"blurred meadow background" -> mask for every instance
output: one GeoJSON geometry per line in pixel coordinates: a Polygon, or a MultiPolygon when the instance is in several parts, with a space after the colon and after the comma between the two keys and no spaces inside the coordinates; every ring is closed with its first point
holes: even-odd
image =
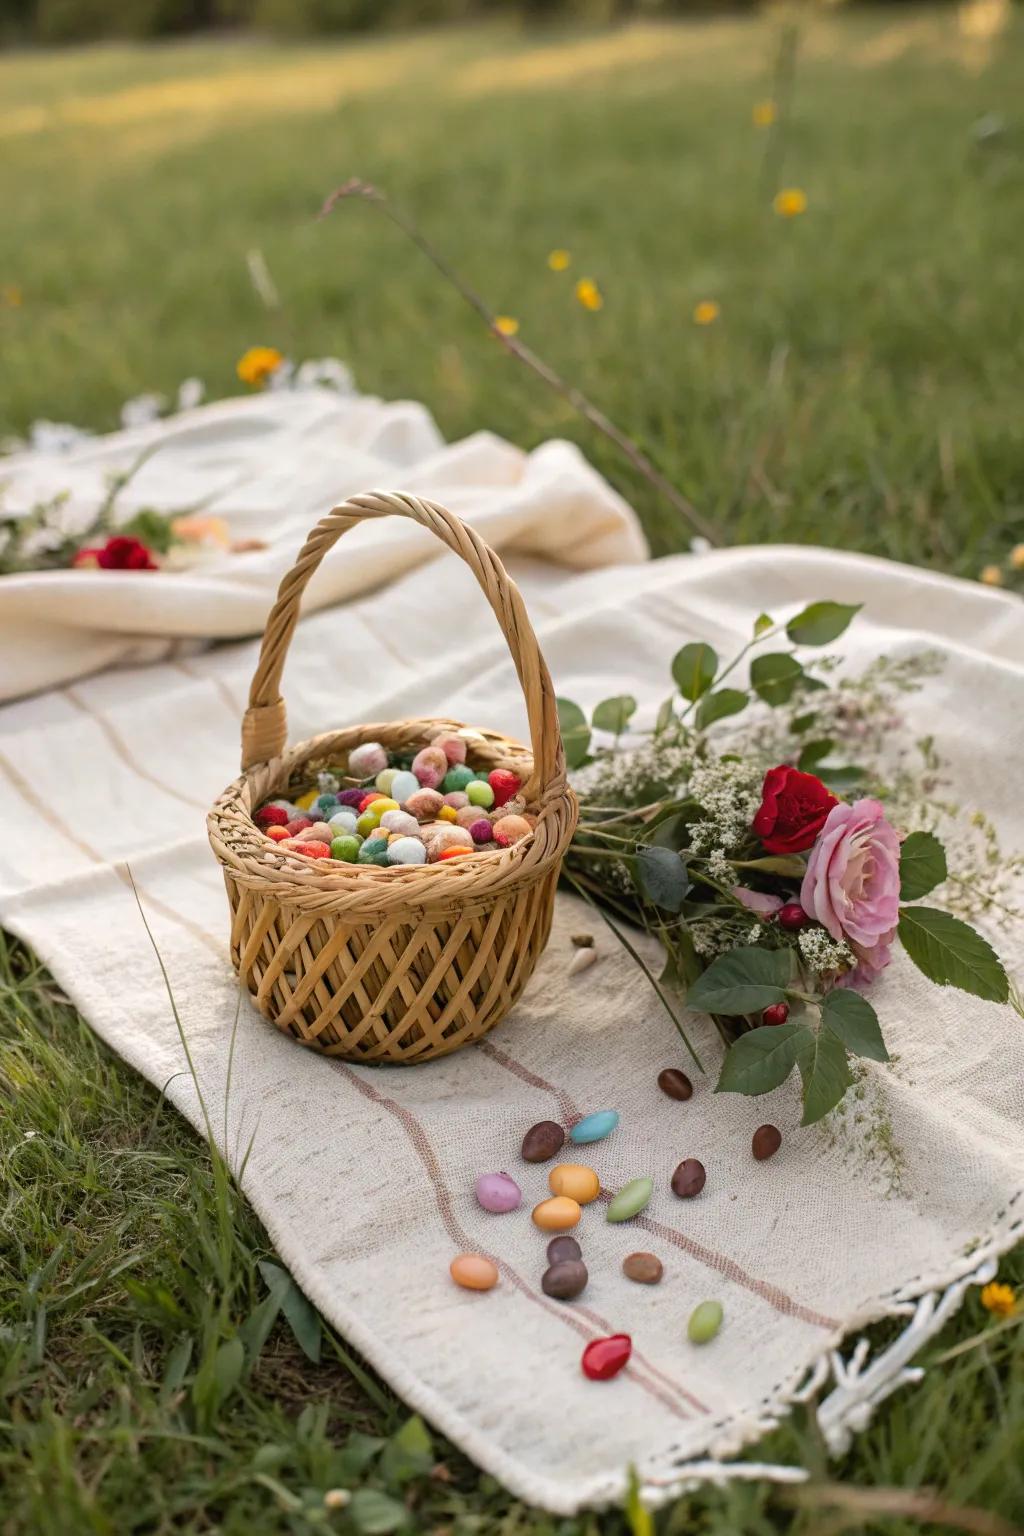
{"type": "MultiPolygon", "coordinates": [[[[424,400],[450,439],[485,427],[528,447],[556,434],[571,437],[639,510],[657,554],[688,548],[692,529],[616,449],[522,366],[376,207],[354,200],[317,223],[324,196],[352,175],[383,187],[514,331],[638,442],[727,542],[789,541],[850,547],[989,581],[1019,582],[1010,552],[1024,541],[1024,94],[1024,31],[1006,0],[944,6],[752,9],[443,3],[374,0],[239,0],[230,7],[159,0],[0,0],[0,352],[0,438],[25,435],[41,418],[109,431],[129,398],[200,377],[210,398],[245,389],[235,364],[251,345],[271,345],[295,360],[338,355],[367,392],[424,400]]],[[[188,1127],[99,1043],[22,946],[0,938],[0,1536],[424,1531],[439,1536],[652,1536],[641,1508],[562,1521],[525,1508],[417,1421],[281,1279],[266,1235],[188,1127]]],[[[896,1394],[843,1459],[828,1463],[813,1418],[802,1411],[749,1454],[808,1466],[815,1481],[801,1493],[757,1483],[687,1494],[657,1518],[658,1535],[962,1531],[1009,1536],[1024,1519],[1024,1334],[1019,1315],[992,1316],[975,1295],[926,1353],[924,1384],[896,1394]]],[[[1020,1249],[999,1278],[1022,1284],[1020,1249]]]]}

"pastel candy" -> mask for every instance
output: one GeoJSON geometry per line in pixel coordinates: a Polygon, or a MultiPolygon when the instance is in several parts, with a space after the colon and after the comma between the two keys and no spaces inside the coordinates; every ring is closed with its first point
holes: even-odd
{"type": "Polygon", "coordinates": [[[355,833],[357,817],[349,808],[343,808],[338,810],[328,818],[328,823],[335,836],[355,833]]]}
{"type": "Polygon", "coordinates": [[[585,1117],[572,1127],[569,1134],[572,1141],[576,1143],[591,1143],[605,1138],[618,1126],[620,1118],[619,1113],[611,1109],[593,1113],[585,1117]]]}
{"type": "Polygon", "coordinates": [[[358,850],[357,863],[385,866],[388,864],[388,844],[385,839],[374,837],[366,840],[358,850]]]}
{"type": "Polygon", "coordinates": [[[581,1205],[590,1203],[600,1195],[600,1180],[595,1171],[587,1166],[574,1164],[560,1164],[550,1170],[548,1178],[550,1189],[554,1195],[568,1196],[581,1205]]]}
{"type": "Polygon", "coordinates": [[[350,863],[357,862],[359,851],[362,844],[360,838],[351,834],[334,838],[330,845],[332,859],[350,863]]]}
{"type": "Polygon", "coordinates": [[[533,1209],[532,1220],[541,1230],[554,1231],[564,1231],[577,1226],[581,1216],[581,1209],[577,1201],[567,1196],[555,1196],[541,1202],[533,1209]]]}
{"type": "Polygon", "coordinates": [[[380,827],[390,833],[394,832],[409,837],[419,836],[420,826],[415,816],[399,809],[385,811],[380,818],[380,827]]]}
{"type": "Polygon", "coordinates": [[[450,736],[436,738],[432,745],[444,752],[448,764],[452,766],[464,764],[467,752],[465,741],[461,738],[450,736]]]}
{"type": "Polygon", "coordinates": [[[451,1278],[460,1286],[466,1289],[484,1291],[491,1289],[498,1283],[499,1272],[494,1262],[480,1254],[461,1254],[452,1261],[450,1267],[451,1278]]]}
{"type": "Polygon", "coordinates": [[[632,1180],[622,1187],[609,1204],[606,1213],[607,1222],[616,1223],[630,1220],[646,1207],[653,1194],[653,1179],[649,1177],[640,1177],[632,1180]]]}
{"type": "Polygon", "coordinates": [[[420,791],[421,787],[419,780],[412,772],[403,770],[396,773],[391,785],[391,798],[398,802],[399,806],[406,806],[407,802],[420,791]]]}
{"type": "Polygon", "coordinates": [[[385,795],[390,797],[393,782],[399,770],[394,768],[389,767],[380,771],[375,778],[375,788],[385,795]]]}
{"type": "Polygon", "coordinates": [[[688,1322],[687,1333],[690,1340],[696,1344],[704,1344],[714,1338],[720,1329],[724,1316],[722,1304],[716,1300],[707,1300],[699,1304],[692,1312],[688,1322]]]}
{"type": "Polygon", "coordinates": [[[443,793],[449,793],[455,791],[464,791],[467,785],[477,777],[473,770],[463,764],[457,764],[449,769],[442,782],[443,793]]]}
{"type": "Polygon", "coordinates": [[[452,791],[444,795],[444,803],[448,806],[457,810],[463,808],[469,803],[467,794],[463,791],[452,791]]]}
{"type": "Polygon", "coordinates": [[[387,850],[387,864],[413,865],[426,863],[427,857],[427,851],[423,842],[414,837],[400,836],[389,842],[387,850]]]}
{"type": "Polygon", "coordinates": [[[464,848],[472,850],[475,846],[469,832],[464,828],[444,823],[436,823],[424,829],[424,834],[429,861],[434,863],[447,851],[453,848],[464,848]]]}
{"type": "Polygon", "coordinates": [[[418,789],[411,794],[404,803],[403,809],[421,821],[429,821],[435,818],[443,803],[443,797],[434,789],[418,789]]]}
{"type": "Polygon", "coordinates": [[[484,1209],[494,1213],[507,1213],[518,1208],[521,1202],[522,1194],[520,1187],[507,1173],[501,1172],[481,1175],[476,1179],[474,1188],[477,1200],[484,1209]]]}
{"type": "Polygon", "coordinates": [[[381,743],[369,742],[356,747],[350,752],[348,762],[348,772],[350,776],[359,779],[369,779],[388,767],[388,756],[381,743]]]}
{"type": "Polygon", "coordinates": [[[481,808],[475,805],[468,804],[456,811],[456,821],[458,825],[468,828],[483,818],[481,808]]]}
{"type": "Polygon", "coordinates": [[[466,786],[465,792],[471,805],[487,809],[493,806],[495,798],[494,790],[486,780],[478,779],[473,779],[466,786]]]}
{"type": "Polygon", "coordinates": [[[532,830],[530,823],[523,816],[512,814],[497,819],[493,824],[493,832],[495,841],[502,847],[510,846],[529,834],[532,830]]]}
{"type": "Polygon", "coordinates": [[[437,789],[449,769],[448,759],[443,749],[430,745],[417,753],[412,762],[411,770],[422,787],[437,789]]]}

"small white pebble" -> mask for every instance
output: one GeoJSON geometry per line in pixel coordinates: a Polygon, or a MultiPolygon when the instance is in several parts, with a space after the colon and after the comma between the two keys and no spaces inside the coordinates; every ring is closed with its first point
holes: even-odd
{"type": "Polygon", "coordinates": [[[571,976],[579,974],[595,964],[598,958],[598,953],[595,947],[579,948],[573,956],[569,964],[568,973],[571,976]]]}

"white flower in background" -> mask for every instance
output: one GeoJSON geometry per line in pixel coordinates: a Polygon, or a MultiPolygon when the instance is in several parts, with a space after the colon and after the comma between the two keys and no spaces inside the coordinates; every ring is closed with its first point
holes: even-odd
{"type": "Polygon", "coordinates": [[[714,849],[724,854],[741,843],[749,831],[754,816],[760,805],[763,773],[758,764],[748,761],[712,761],[694,766],[688,791],[704,813],[704,819],[694,824],[691,830],[691,848],[698,854],[714,849]]]}
{"type": "Polygon", "coordinates": [[[121,410],[121,424],[123,428],[129,429],[147,425],[158,419],[167,403],[165,396],[153,393],[145,393],[126,401],[121,410]]]}
{"type": "Polygon", "coordinates": [[[750,944],[756,944],[762,936],[763,928],[760,923],[754,923],[746,935],[745,943],[750,944]]]}
{"type": "Polygon", "coordinates": [[[709,553],[713,547],[709,539],[700,535],[695,535],[690,542],[690,552],[695,555],[701,555],[709,553]]]}
{"type": "Polygon", "coordinates": [[[850,969],[855,963],[855,956],[845,941],[835,941],[824,928],[814,927],[800,932],[798,944],[803,960],[812,971],[819,975],[850,969]]]}
{"type": "Polygon", "coordinates": [[[295,370],[295,364],[289,359],[285,357],[269,375],[266,382],[266,389],[272,392],[278,392],[292,389],[295,370]]]}
{"type": "Polygon", "coordinates": [[[301,389],[321,387],[333,389],[342,394],[352,394],[355,388],[353,374],[338,358],[328,358],[308,360],[300,365],[295,376],[295,387],[301,389]]]}
{"type": "Polygon", "coordinates": [[[713,879],[730,886],[734,883],[735,877],[723,848],[714,848],[708,858],[708,870],[713,879]]]}
{"type": "Polygon", "coordinates": [[[179,386],[176,403],[176,410],[180,412],[193,409],[201,403],[205,394],[205,384],[200,378],[192,376],[186,379],[179,386]]]}
{"type": "Polygon", "coordinates": [[[35,451],[43,453],[65,453],[95,435],[91,432],[66,423],[57,423],[42,419],[33,423],[29,430],[29,447],[35,451]]]}

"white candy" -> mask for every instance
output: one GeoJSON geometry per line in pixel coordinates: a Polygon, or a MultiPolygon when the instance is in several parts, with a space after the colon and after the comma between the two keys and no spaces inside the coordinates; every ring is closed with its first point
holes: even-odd
{"type": "Polygon", "coordinates": [[[342,835],[354,833],[356,829],[356,815],[351,809],[341,808],[329,817],[328,823],[335,837],[342,835]]]}
{"type": "Polygon", "coordinates": [[[401,810],[391,810],[384,813],[379,820],[381,828],[388,832],[401,834],[405,836],[419,837],[419,824],[415,816],[401,810]]]}
{"type": "Polygon", "coordinates": [[[380,743],[369,742],[357,747],[349,754],[348,771],[351,776],[357,779],[364,779],[374,776],[387,767],[387,754],[380,743]]]}
{"type": "Polygon", "coordinates": [[[419,839],[412,837],[400,837],[390,843],[387,852],[387,859],[389,864],[413,865],[424,864],[427,859],[427,852],[425,846],[419,839]]]}
{"type": "Polygon", "coordinates": [[[421,786],[415,775],[407,771],[400,771],[395,776],[391,784],[390,797],[403,805],[409,798],[420,790],[421,786]]]}

